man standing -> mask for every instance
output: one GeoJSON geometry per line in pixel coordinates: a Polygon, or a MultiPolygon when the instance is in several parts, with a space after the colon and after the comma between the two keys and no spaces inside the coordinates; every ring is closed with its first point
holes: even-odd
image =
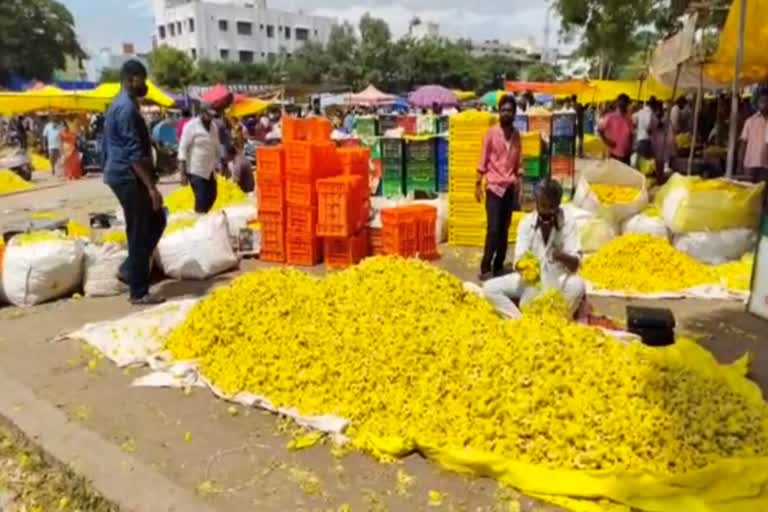
{"type": "Polygon", "coordinates": [[[613,111],[606,115],[601,126],[598,131],[603,141],[609,149],[609,154],[611,158],[618,160],[630,166],[633,138],[632,129],[633,131],[632,120],[628,111],[630,102],[629,97],[625,94],[621,94],[618,98],[616,107],[613,111]]]}
{"type": "Polygon", "coordinates": [[[217,185],[215,171],[220,159],[220,145],[217,127],[212,123],[215,112],[209,105],[202,105],[200,115],[188,123],[185,127],[180,140],[178,154],[182,184],[188,181],[193,191],[195,199],[195,212],[199,214],[209,213],[217,197],[217,185]]]}
{"type": "Polygon", "coordinates": [[[584,157],[584,135],[585,109],[583,105],[578,102],[578,97],[574,94],[571,98],[571,106],[575,112],[576,116],[576,122],[575,127],[577,143],[577,153],[580,159],[584,157]]]}
{"type": "Polygon", "coordinates": [[[45,126],[43,132],[43,140],[46,147],[48,157],[51,164],[51,171],[55,176],[56,166],[60,156],[61,144],[60,138],[61,130],[58,120],[52,116],[45,126]]]}
{"type": "Polygon", "coordinates": [[[181,111],[181,117],[178,121],[176,125],[176,140],[177,144],[180,143],[183,131],[187,123],[191,121],[192,117],[191,111],[187,107],[181,111]]]}
{"type": "Polygon", "coordinates": [[[478,168],[475,194],[478,202],[482,201],[484,190],[486,194],[486,204],[487,228],[483,258],[481,264],[480,280],[486,280],[503,274],[508,244],[508,235],[512,214],[518,208],[519,192],[518,184],[521,161],[521,138],[514,126],[516,111],[515,97],[505,96],[499,101],[499,124],[490,128],[487,132],[483,142],[481,158],[478,168]],[[485,178],[485,189],[482,187],[485,178]]]}
{"type": "Polygon", "coordinates": [[[141,63],[135,60],[129,60],[121,68],[121,92],[109,107],[105,120],[103,145],[105,154],[104,181],[112,190],[120,203],[124,213],[128,246],[128,258],[120,269],[120,278],[128,283],[130,288],[130,301],[136,305],[149,305],[162,303],[165,299],[149,294],[150,260],[166,226],[166,215],[163,209],[163,199],[156,185],[157,177],[152,167],[152,158],[149,131],[140,113],[138,100],[147,94],[147,71],[141,63]]]}
{"type": "Polygon", "coordinates": [[[638,156],[647,159],[653,158],[653,152],[651,144],[651,135],[652,123],[654,115],[656,99],[655,97],[651,97],[640,110],[636,113],[634,117],[636,121],[635,123],[637,147],[638,156]]]}
{"type": "Polygon", "coordinates": [[[746,120],[741,135],[738,164],[740,171],[748,173],[753,181],[765,180],[768,176],[768,155],[766,149],[768,132],[768,90],[761,90],[758,99],[758,111],[746,120]]]}

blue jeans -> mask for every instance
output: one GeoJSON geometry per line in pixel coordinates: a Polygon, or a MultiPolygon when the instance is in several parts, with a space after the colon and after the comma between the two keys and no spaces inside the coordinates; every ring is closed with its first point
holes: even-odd
{"type": "Polygon", "coordinates": [[[139,299],[149,294],[150,274],[150,260],[166,226],[166,216],[162,209],[157,211],[153,210],[148,189],[139,181],[110,185],[120,204],[124,213],[128,246],[128,258],[120,268],[120,275],[129,285],[131,299],[139,299]]]}
{"type": "Polygon", "coordinates": [[[215,173],[212,174],[208,180],[196,175],[187,173],[187,176],[195,198],[195,212],[199,214],[204,214],[209,212],[215,203],[217,196],[217,185],[215,173]]]}

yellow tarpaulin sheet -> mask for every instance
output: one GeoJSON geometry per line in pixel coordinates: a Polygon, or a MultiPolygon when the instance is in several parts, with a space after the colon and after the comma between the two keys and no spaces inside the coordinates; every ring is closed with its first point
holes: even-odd
{"type": "Polygon", "coordinates": [[[274,102],[270,100],[263,100],[256,98],[248,98],[234,104],[229,110],[229,115],[236,118],[241,118],[246,116],[259,114],[265,110],[274,102]]]}
{"type": "Polygon", "coordinates": [[[459,100],[462,101],[467,101],[473,99],[477,97],[476,93],[473,91],[465,91],[457,89],[452,90],[456,95],[459,100]]]}
{"type": "MultiPolygon", "coordinates": [[[[19,114],[41,110],[84,111],[100,112],[106,109],[119,92],[121,86],[117,83],[105,83],[95,89],[87,91],[66,91],[50,86],[21,93],[0,93],[0,114],[6,115],[19,114]]],[[[174,100],[161,91],[156,85],[149,81],[147,81],[149,91],[146,99],[164,107],[170,107],[174,104],[174,100]]]]}
{"type": "MultiPolygon", "coordinates": [[[[740,76],[744,83],[755,83],[768,78],[768,25],[765,20],[768,9],[768,0],[748,0],[745,26],[743,64],[740,76]]],[[[714,80],[727,83],[733,81],[738,42],[740,12],[740,0],[734,0],[731,7],[724,27],[721,33],[718,49],[713,57],[712,62],[705,67],[705,73],[714,80]]]]}
{"type": "Polygon", "coordinates": [[[652,95],[661,100],[668,100],[672,98],[672,90],[659,82],[652,76],[643,82],[633,81],[591,80],[589,83],[590,89],[579,94],[578,98],[580,103],[603,103],[615,101],[620,94],[627,94],[632,100],[647,101],[652,95]]]}

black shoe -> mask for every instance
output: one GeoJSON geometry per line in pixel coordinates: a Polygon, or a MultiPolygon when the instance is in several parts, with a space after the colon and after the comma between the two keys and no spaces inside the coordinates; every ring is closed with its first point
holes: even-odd
{"type": "Polygon", "coordinates": [[[484,272],[480,274],[479,274],[478,278],[480,282],[484,282],[494,278],[494,277],[498,277],[492,272],[484,272]]]}
{"type": "Polygon", "coordinates": [[[147,294],[142,297],[138,299],[129,299],[132,305],[142,306],[157,305],[165,303],[167,301],[163,296],[147,294]]]}

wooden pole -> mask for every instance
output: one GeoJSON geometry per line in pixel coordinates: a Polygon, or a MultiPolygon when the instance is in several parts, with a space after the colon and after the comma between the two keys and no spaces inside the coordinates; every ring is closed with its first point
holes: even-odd
{"type": "Polygon", "coordinates": [[[736,157],[736,150],[738,127],[738,120],[740,96],[739,92],[740,86],[740,74],[743,63],[745,27],[747,4],[747,0],[740,0],[740,10],[739,25],[738,42],[732,87],[732,97],[730,117],[728,153],[727,155],[728,159],[726,166],[726,176],[730,178],[733,174],[736,157]]]}
{"type": "Polygon", "coordinates": [[[687,167],[687,175],[690,176],[692,169],[694,155],[698,133],[699,121],[703,98],[703,62],[699,67],[699,81],[696,102],[694,112],[693,129],[692,138],[687,167]]]}

